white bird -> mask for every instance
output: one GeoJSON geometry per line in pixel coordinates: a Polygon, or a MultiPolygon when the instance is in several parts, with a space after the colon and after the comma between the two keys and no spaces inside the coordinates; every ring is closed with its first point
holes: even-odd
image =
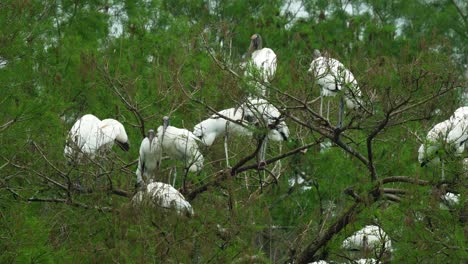
{"type": "Polygon", "coordinates": [[[273,78],[276,72],[277,64],[277,57],[275,53],[272,49],[268,48],[262,48],[262,39],[259,34],[255,34],[251,36],[251,40],[248,52],[248,54],[251,54],[251,60],[248,62],[246,71],[245,72],[245,76],[253,79],[253,84],[261,95],[266,96],[267,94],[267,90],[264,84],[270,82],[273,78]]]}
{"type": "Polygon", "coordinates": [[[461,107],[454,111],[454,114],[449,118],[452,119],[462,119],[467,120],[468,118],[468,106],[464,106],[466,107],[461,107]]]}
{"type": "MultiPolygon", "coordinates": [[[[253,135],[252,130],[254,129],[251,123],[247,122],[244,117],[244,109],[242,108],[237,109],[234,108],[222,110],[196,125],[193,134],[199,138],[206,146],[211,146],[216,138],[224,134],[224,142],[226,161],[228,167],[229,167],[229,163],[227,142],[230,135],[252,137],[253,135]]],[[[285,132],[286,140],[289,135],[289,131],[287,127],[288,126],[279,128],[280,127],[272,129],[268,132],[268,138],[275,141],[280,141],[285,139],[280,135],[285,132]],[[276,130],[280,128],[280,131],[276,130]]],[[[285,123],[281,124],[285,126],[285,123]]]]}
{"type": "MultiPolygon", "coordinates": [[[[184,169],[192,172],[199,172],[203,167],[204,160],[196,141],[200,141],[193,133],[185,129],[180,129],[169,125],[169,117],[165,116],[163,119],[163,125],[157,128],[157,136],[161,145],[162,153],[170,156],[170,158],[184,162],[184,169]]],[[[174,184],[175,182],[175,176],[174,178],[174,184]]]]}
{"type": "Polygon", "coordinates": [[[64,150],[64,156],[70,160],[81,161],[84,154],[93,160],[96,154],[109,151],[115,143],[125,151],[129,151],[129,141],[124,126],[116,120],[112,119],[99,120],[95,115],[87,114],[78,119],[72,127],[68,135],[67,143],[64,150]]]}
{"type": "Polygon", "coordinates": [[[250,125],[244,120],[243,111],[242,109],[231,108],[229,109],[222,110],[215,114],[209,118],[201,122],[194,127],[193,134],[199,138],[206,146],[211,146],[215,140],[219,136],[224,135],[224,144],[226,160],[227,167],[229,167],[228,150],[227,143],[228,139],[228,135],[245,136],[251,137],[253,133],[250,129],[245,126],[250,125]],[[231,121],[224,118],[224,117],[233,120],[231,121]]]}
{"type": "Polygon", "coordinates": [[[455,206],[459,204],[460,196],[460,194],[456,194],[449,192],[447,192],[443,195],[441,195],[441,198],[444,203],[451,207],[455,206]]]}
{"type": "Polygon", "coordinates": [[[344,240],[342,244],[342,248],[349,250],[357,250],[368,251],[369,249],[373,252],[378,252],[382,249],[389,253],[393,251],[390,238],[388,236],[379,226],[372,225],[368,225],[363,228],[344,240]]]}
{"type": "MultiPolygon", "coordinates": [[[[320,102],[320,115],[322,115],[323,101],[323,96],[327,97],[334,96],[340,93],[340,107],[338,127],[341,127],[342,123],[342,118],[344,111],[344,101],[348,109],[356,109],[362,106],[361,92],[357,82],[353,74],[338,60],[321,55],[320,51],[314,49],[313,59],[310,65],[308,72],[314,75],[316,83],[321,87],[320,102]]],[[[328,101],[327,119],[329,119],[329,103],[328,101]]]]}
{"type": "Polygon", "coordinates": [[[421,164],[421,167],[428,165],[428,164],[433,165],[441,163],[442,174],[441,177],[443,181],[445,179],[444,170],[444,161],[448,156],[453,155],[458,156],[462,154],[465,148],[465,144],[468,139],[468,119],[451,118],[449,119],[437,124],[428,132],[425,143],[421,145],[418,151],[418,159],[421,164]]]}
{"type": "Polygon", "coordinates": [[[378,263],[376,259],[371,258],[369,259],[359,259],[354,261],[353,263],[360,264],[376,264],[378,263]]]}
{"type": "Polygon", "coordinates": [[[146,191],[140,191],[133,196],[132,201],[134,206],[142,205],[145,201],[149,201],[149,204],[156,207],[158,206],[167,209],[175,209],[179,215],[186,214],[190,216],[194,215],[193,209],[190,203],[186,201],[183,195],[169,184],[164,183],[160,182],[150,182],[146,187],[146,191]]]}
{"type": "Polygon", "coordinates": [[[268,138],[274,141],[287,141],[289,137],[289,129],[284,120],[284,118],[281,113],[274,105],[270,104],[267,100],[259,98],[249,98],[242,106],[244,113],[245,119],[252,123],[256,124],[257,128],[267,128],[268,132],[262,140],[262,142],[259,153],[259,164],[262,165],[265,161],[265,156],[268,138]]]}
{"type": "Polygon", "coordinates": [[[155,136],[155,132],[152,128],[148,132],[148,136],[144,138],[140,146],[139,155],[138,166],[136,171],[137,179],[137,186],[142,184],[144,181],[144,177],[146,180],[155,179],[155,174],[158,168],[159,162],[161,158],[161,146],[158,140],[155,136]]]}

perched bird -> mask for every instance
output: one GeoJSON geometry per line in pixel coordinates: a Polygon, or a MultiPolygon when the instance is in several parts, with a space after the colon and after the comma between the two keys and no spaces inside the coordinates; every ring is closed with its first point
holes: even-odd
{"type": "MultiPolygon", "coordinates": [[[[167,155],[171,158],[184,162],[184,169],[192,172],[197,172],[201,170],[203,166],[204,159],[197,144],[198,138],[189,131],[185,129],[180,129],[169,125],[169,117],[165,116],[163,119],[163,125],[157,128],[157,136],[161,146],[162,153],[167,155]]],[[[175,183],[175,176],[174,181],[175,183]]]]}
{"type": "Polygon", "coordinates": [[[242,106],[244,113],[245,119],[254,124],[260,129],[264,128],[268,129],[268,134],[267,132],[261,140],[262,140],[258,158],[260,166],[265,163],[265,156],[268,139],[275,141],[287,141],[289,137],[289,129],[284,120],[284,118],[281,113],[274,105],[270,104],[267,100],[259,98],[249,98],[242,106]]]}
{"type": "Polygon", "coordinates": [[[433,165],[441,163],[442,174],[440,178],[445,179],[444,170],[444,160],[453,155],[458,156],[462,154],[465,148],[465,144],[468,139],[468,120],[453,117],[449,119],[437,124],[428,132],[425,143],[420,146],[418,150],[418,159],[421,164],[421,167],[425,166],[429,164],[433,165]]]}
{"type": "Polygon", "coordinates": [[[468,118],[468,106],[464,106],[466,107],[461,107],[454,111],[454,114],[449,118],[452,119],[462,119],[467,120],[468,118]]]}
{"type": "Polygon", "coordinates": [[[371,259],[366,259],[362,258],[364,259],[359,259],[354,261],[353,263],[360,264],[376,264],[378,263],[376,259],[370,258],[371,259]]]}
{"type": "MultiPolygon", "coordinates": [[[[327,97],[340,95],[340,107],[338,127],[341,127],[344,113],[344,102],[346,102],[346,107],[349,109],[356,109],[362,106],[361,92],[357,82],[354,76],[340,61],[326,56],[322,56],[319,50],[314,50],[313,59],[310,65],[308,72],[314,76],[316,83],[321,87],[320,102],[320,115],[322,115],[323,103],[323,97],[327,97]]],[[[329,120],[329,103],[328,101],[327,118],[329,120]]]]}
{"type": "Polygon", "coordinates": [[[383,248],[384,252],[389,253],[393,251],[390,238],[388,236],[379,226],[372,225],[368,225],[363,228],[344,240],[342,244],[342,248],[349,250],[358,250],[366,252],[370,251],[379,253],[383,248]]]}
{"type": "Polygon", "coordinates": [[[138,166],[136,171],[137,181],[137,186],[141,186],[145,178],[147,180],[155,178],[155,174],[158,168],[158,163],[160,162],[161,152],[161,146],[158,140],[155,136],[155,131],[152,129],[150,129],[147,136],[143,140],[140,146],[139,155],[138,166]]]}
{"type": "Polygon", "coordinates": [[[245,74],[245,76],[254,79],[249,82],[253,84],[261,95],[266,96],[267,94],[267,90],[264,84],[270,82],[273,78],[276,72],[277,64],[277,57],[273,50],[269,48],[263,48],[262,37],[257,33],[252,35],[249,48],[247,53],[250,60],[247,64],[245,74]]]}
{"type": "Polygon", "coordinates": [[[459,204],[460,198],[460,194],[455,194],[451,192],[447,192],[443,195],[441,195],[441,198],[444,204],[441,204],[440,208],[446,208],[445,204],[446,205],[450,207],[453,207],[459,204]]]}
{"type": "Polygon", "coordinates": [[[175,209],[179,215],[186,214],[189,216],[193,216],[194,212],[192,207],[188,201],[186,201],[183,195],[169,184],[164,183],[160,182],[151,182],[146,186],[146,191],[140,191],[133,196],[132,201],[134,206],[144,205],[145,201],[152,206],[157,207],[161,207],[167,209],[175,209]]]}
{"type": "MultiPolygon", "coordinates": [[[[196,125],[195,125],[193,134],[199,138],[206,146],[211,146],[216,138],[220,136],[224,136],[224,142],[226,161],[228,167],[229,167],[228,148],[227,142],[230,135],[252,137],[255,124],[247,121],[244,117],[244,111],[243,107],[237,108],[239,109],[233,108],[222,110],[196,125]]],[[[269,130],[267,135],[269,139],[276,141],[282,141],[289,136],[289,131],[285,123],[283,123],[269,130]],[[280,134],[283,133],[284,137],[280,134]]],[[[252,122],[256,119],[250,111],[248,117],[252,122]]]]}
{"type": "Polygon", "coordinates": [[[84,155],[92,159],[99,154],[110,150],[114,144],[116,144],[125,151],[129,151],[129,141],[124,126],[116,120],[112,119],[99,120],[95,115],[87,114],[78,119],[72,127],[68,134],[67,143],[64,150],[64,156],[71,161],[81,161],[84,155]]]}
{"type": "Polygon", "coordinates": [[[228,109],[222,110],[215,114],[209,118],[201,122],[194,127],[193,134],[199,138],[203,144],[207,146],[211,146],[217,137],[223,135],[224,137],[224,144],[226,160],[227,166],[229,167],[228,149],[227,145],[228,137],[229,135],[244,136],[251,137],[253,133],[248,127],[249,123],[244,119],[243,110],[241,109],[232,108],[228,109]]]}

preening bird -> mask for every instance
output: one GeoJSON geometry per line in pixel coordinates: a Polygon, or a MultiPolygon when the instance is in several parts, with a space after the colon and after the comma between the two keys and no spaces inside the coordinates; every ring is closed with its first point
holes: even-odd
{"type": "MultiPolygon", "coordinates": [[[[222,110],[196,125],[193,134],[199,138],[206,146],[211,146],[216,138],[220,136],[224,136],[224,142],[226,161],[228,168],[229,166],[228,146],[227,144],[228,138],[230,135],[252,137],[253,135],[254,123],[248,122],[244,117],[244,107],[237,108],[239,109],[233,108],[222,110]]],[[[269,130],[267,135],[269,139],[276,141],[281,141],[287,139],[289,135],[289,130],[284,122],[269,130]],[[283,133],[284,137],[280,134],[283,133]]],[[[256,117],[263,118],[259,112],[255,117],[249,108],[248,120],[254,121],[256,117]]]]}
{"type": "Polygon", "coordinates": [[[129,141],[124,126],[116,120],[112,119],[99,120],[95,115],[87,114],[78,119],[72,127],[68,134],[67,143],[64,150],[64,154],[69,160],[80,161],[83,157],[85,155],[92,159],[98,154],[104,152],[109,151],[115,143],[116,144],[125,151],[129,151],[129,141]]]}
{"type": "Polygon", "coordinates": [[[248,56],[250,56],[250,60],[247,64],[247,68],[245,72],[245,75],[250,78],[253,78],[253,82],[251,82],[256,88],[261,95],[266,96],[267,94],[267,90],[264,84],[270,82],[273,78],[276,72],[277,64],[277,57],[273,50],[269,48],[263,48],[262,38],[258,33],[252,35],[248,52],[248,56]]]}
{"type": "MultiPolygon", "coordinates": [[[[170,158],[182,161],[185,169],[191,172],[197,172],[202,169],[204,160],[203,156],[199,150],[197,143],[199,140],[193,133],[185,129],[180,129],[169,125],[169,117],[165,116],[163,119],[163,125],[157,128],[157,136],[161,145],[162,153],[167,154],[170,158]]],[[[174,181],[175,183],[175,176],[174,181]]]]}
{"type": "Polygon", "coordinates": [[[284,120],[284,118],[281,113],[274,105],[270,104],[267,100],[259,98],[249,98],[242,106],[244,113],[245,119],[250,122],[255,124],[257,128],[268,128],[268,133],[263,137],[259,153],[259,163],[260,165],[264,164],[265,160],[265,156],[268,139],[275,141],[287,141],[289,137],[289,129],[284,120]]]}
{"type": "Polygon", "coordinates": [[[179,215],[186,214],[190,216],[194,215],[193,209],[190,203],[186,201],[183,195],[169,184],[164,183],[160,182],[150,182],[146,187],[146,191],[140,191],[133,196],[132,201],[134,206],[144,205],[145,201],[152,206],[157,207],[161,207],[167,209],[175,209],[179,215]]]}
{"type": "Polygon", "coordinates": [[[147,180],[155,178],[155,174],[158,168],[158,164],[161,158],[161,146],[159,142],[158,138],[155,137],[155,132],[153,129],[149,129],[147,137],[142,140],[140,147],[139,154],[138,166],[136,171],[137,181],[137,185],[142,185],[140,184],[144,181],[143,177],[147,180]]]}
{"type": "MultiPolygon", "coordinates": [[[[313,59],[310,65],[308,72],[313,75],[317,84],[321,87],[320,100],[320,116],[323,112],[323,97],[327,97],[340,95],[340,107],[338,127],[341,127],[344,113],[344,101],[348,109],[356,109],[362,106],[361,92],[357,82],[353,74],[338,60],[322,55],[319,50],[314,50],[313,59]]],[[[329,103],[328,101],[327,115],[327,119],[329,119],[329,103]]]]}
{"type": "Polygon", "coordinates": [[[453,155],[458,156],[462,154],[465,148],[465,144],[468,139],[468,120],[452,117],[451,118],[435,125],[428,133],[426,138],[426,142],[419,147],[418,152],[418,159],[421,164],[421,167],[431,164],[432,165],[441,163],[441,177],[443,181],[445,179],[444,170],[444,160],[452,156],[453,155]]]}
{"type": "Polygon", "coordinates": [[[243,110],[241,109],[231,108],[229,109],[222,110],[217,113],[213,115],[209,118],[201,122],[194,127],[193,134],[199,138],[201,142],[208,146],[211,146],[217,137],[223,135],[224,137],[224,144],[226,160],[227,166],[229,167],[228,149],[227,144],[229,134],[230,135],[243,136],[252,137],[252,132],[247,126],[250,124],[244,119],[243,110]],[[225,117],[229,119],[225,119],[225,117]]]}
{"type": "Polygon", "coordinates": [[[366,251],[371,250],[371,252],[379,252],[382,248],[385,252],[389,253],[393,251],[390,238],[379,226],[372,225],[368,225],[363,228],[344,240],[342,244],[342,248],[349,250],[355,250],[366,251]]]}

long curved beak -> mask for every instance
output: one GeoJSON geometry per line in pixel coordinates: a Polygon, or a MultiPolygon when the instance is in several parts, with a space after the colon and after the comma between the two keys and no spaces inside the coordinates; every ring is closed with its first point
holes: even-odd
{"type": "Polygon", "coordinates": [[[153,139],[154,141],[155,135],[155,134],[153,130],[150,130],[148,134],[149,144],[150,144],[149,146],[150,150],[151,150],[153,139]]]}
{"type": "Polygon", "coordinates": [[[115,140],[115,142],[122,150],[127,151],[129,150],[130,146],[128,142],[121,142],[117,140],[115,140]]]}

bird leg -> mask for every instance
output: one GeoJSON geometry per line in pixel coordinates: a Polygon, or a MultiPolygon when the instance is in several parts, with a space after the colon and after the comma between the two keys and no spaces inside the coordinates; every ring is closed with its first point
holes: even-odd
{"type": "Polygon", "coordinates": [[[319,110],[320,116],[322,116],[323,102],[323,97],[324,96],[320,95],[320,112],[319,110]]]}
{"type": "Polygon", "coordinates": [[[249,186],[248,188],[249,184],[248,177],[247,173],[244,172],[244,177],[245,181],[246,189],[249,190],[249,186]]]}
{"type": "Polygon", "coordinates": [[[441,177],[442,181],[445,181],[444,165],[444,161],[442,158],[441,161],[441,177]]]}
{"type": "MultiPolygon", "coordinates": [[[[273,173],[279,176],[281,172],[281,160],[278,160],[272,170],[273,173]]],[[[282,143],[280,140],[279,145],[279,152],[282,153],[282,143]]]]}
{"type": "Polygon", "coordinates": [[[258,155],[258,167],[259,169],[263,169],[265,167],[266,163],[265,158],[266,150],[268,139],[268,137],[266,136],[264,136],[260,144],[261,144],[260,149],[258,155]]]}
{"type": "Polygon", "coordinates": [[[226,131],[224,137],[224,146],[226,162],[226,167],[229,168],[230,168],[228,152],[228,130],[229,122],[227,122],[226,127],[226,131]]]}
{"type": "Polygon", "coordinates": [[[329,112],[330,108],[330,100],[327,100],[327,119],[329,122],[329,114],[330,110],[329,112]]]}
{"type": "Polygon", "coordinates": [[[337,128],[341,128],[342,126],[343,121],[344,107],[344,101],[343,96],[340,97],[339,112],[338,123],[337,128]]]}
{"type": "Polygon", "coordinates": [[[173,176],[174,174],[173,181],[172,185],[175,186],[177,174],[177,169],[178,168],[174,167],[174,171],[173,176]]]}

